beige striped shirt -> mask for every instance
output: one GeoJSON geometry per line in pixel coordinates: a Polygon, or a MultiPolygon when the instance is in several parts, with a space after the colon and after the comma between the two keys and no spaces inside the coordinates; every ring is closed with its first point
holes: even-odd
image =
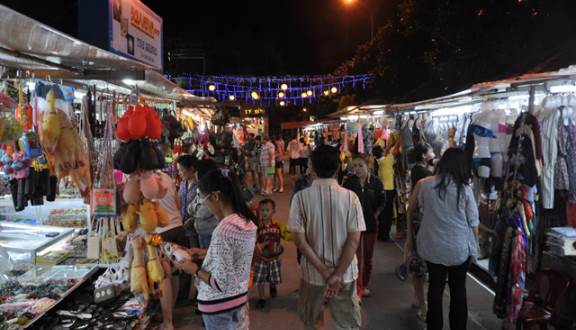
{"type": "MultiPolygon", "coordinates": [[[[305,233],[306,240],[323,263],[329,267],[336,267],[344,248],[348,232],[361,232],[366,230],[361,204],[355,193],[340,186],[335,179],[316,179],[310,187],[295,194],[291,204],[288,225],[288,230],[297,233],[305,233]]],[[[325,285],[325,281],[322,276],[306,258],[302,258],[300,264],[301,274],[304,281],[314,285],[325,285]]],[[[355,256],[350,265],[343,275],[343,283],[350,283],[357,279],[358,273],[357,260],[355,256]]]]}

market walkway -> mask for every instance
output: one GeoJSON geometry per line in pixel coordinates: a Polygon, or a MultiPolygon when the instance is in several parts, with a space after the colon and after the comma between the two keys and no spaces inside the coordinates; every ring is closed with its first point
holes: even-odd
{"type": "MultiPolygon", "coordinates": [[[[371,281],[372,297],[364,299],[362,308],[363,328],[367,329],[390,330],[417,330],[425,328],[425,324],[418,319],[415,311],[411,309],[412,297],[412,290],[409,282],[402,282],[397,279],[394,272],[402,257],[402,252],[395,243],[384,243],[378,242],[374,256],[374,271],[371,281]]],[[[282,260],[282,267],[283,283],[279,288],[278,297],[268,303],[264,310],[257,310],[253,307],[257,298],[257,293],[254,288],[251,293],[251,329],[256,330],[264,329],[285,330],[301,329],[302,326],[298,319],[296,309],[298,296],[297,292],[299,281],[299,276],[294,244],[287,244],[282,260]]],[[[469,277],[468,286],[468,294],[470,318],[468,329],[473,330],[489,330],[501,328],[501,323],[491,312],[493,296],[469,277]]],[[[194,314],[194,306],[176,308],[175,322],[176,330],[189,330],[202,329],[201,317],[194,314]]],[[[277,204],[277,217],[279,221],[286,222],[289,208],[290,189],[286,189],[285,193],[272,195],[277,204]]],[[[449,297],[445,296],[445,309],[447,314],[449,297]]],[[[326,329],[331,329],[330,323],[326,322],[326,329]]],[[[445,323],[448,318],[446,314],[445,323]]]]}

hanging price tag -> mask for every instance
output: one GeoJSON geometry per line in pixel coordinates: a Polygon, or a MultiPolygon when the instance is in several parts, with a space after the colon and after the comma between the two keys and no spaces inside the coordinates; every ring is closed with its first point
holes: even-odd
{"type": "Polygon", "coordinates": [[[107,217],[116,215],[117,204],[116,193],[115,189],[94,189],[92,195],[92,208],[94,216],[103,216],[107,217]]]}

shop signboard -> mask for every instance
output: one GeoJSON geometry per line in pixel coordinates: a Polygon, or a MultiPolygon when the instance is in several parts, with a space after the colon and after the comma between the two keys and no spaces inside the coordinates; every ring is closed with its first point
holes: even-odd
{"type": "Polygon", "coordinates": [[[243,109],[243,117],[246,118],[260,118],[265,116],[265,110],[262,108],[247,108],[243,109]]]}
{"type": "Polygon", "coordinates": [[[109,0],[109,46],[110,50],[125,56],[138,60],[162,70],[163,62],[162,26],[163,20],[144,4],[138,0],[109,0]]]}

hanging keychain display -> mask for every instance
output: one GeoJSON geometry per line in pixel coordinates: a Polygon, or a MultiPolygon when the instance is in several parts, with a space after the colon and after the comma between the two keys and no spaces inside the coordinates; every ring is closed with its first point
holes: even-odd
{"type": "MultiPolygon", "coordinates": [[[[97,169],[97,178],[92,193],[92,198],[91,202],[92,210],[92,214],[97,217],[115,217],[117,214],[117,205],[116,192],[113,174],[112,155],[112,123],[111,119],[106,121],[104,136],[100,150],[101,157],[97,169]]],[[[109,118],[111,118],[111,107],[107,107],[109,118]]]]}

